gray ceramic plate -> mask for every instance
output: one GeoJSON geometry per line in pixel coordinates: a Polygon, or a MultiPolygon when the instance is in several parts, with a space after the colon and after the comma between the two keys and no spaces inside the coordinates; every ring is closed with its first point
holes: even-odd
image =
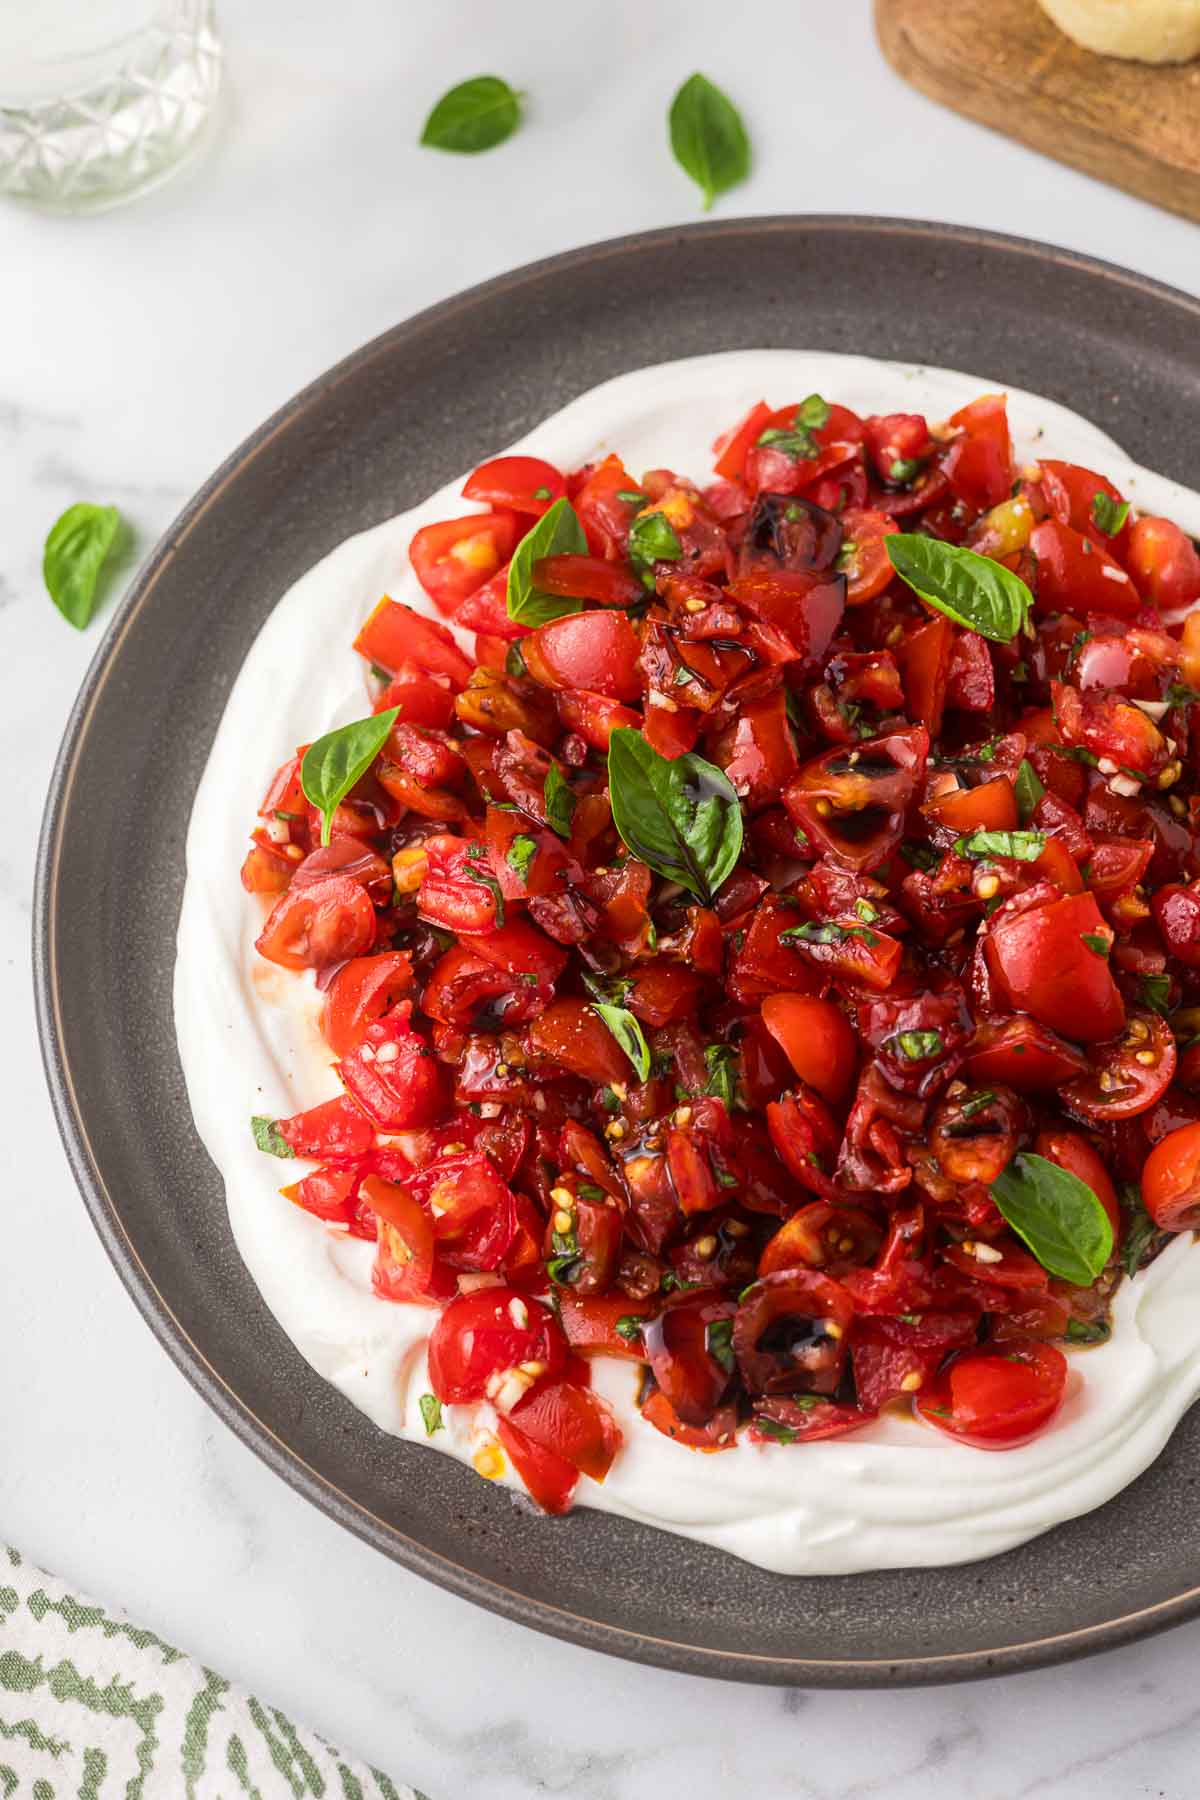
{"type": "Polygon", "coordinates": [[[45,1056],[61,1129],[92,1219],[131,1294],[167,1350],[228,1424],[290,1483],[350,1529],[412,1569],[513,1619],[630,1658],[733,1679],[843,1685],[930,1682],[1036,1665],[1129,1640],[1200,1611],[1200,1517],[1194,1503],[1200,1408],[1185,1421],[1154,1468],[1107,1507],[1006,1555],[968,1567],[803,1582],[773,1576],[711,1549],[583,1509],[559,1522],[533,1517],[453,1461],[387,1438],[307,1368],[268,1314],[233,1247],[217,1175],[192,1133],[171,1020],[171,972],[183,874],[183,838],[196,783],[234,674],[268,611],[297,576],[343,538],[390,516],[596,382],[654,360],[740,346],[812,346],[968,368],[1058,399],[1096,420],[1137,459],[1186,482],[1200,465],[1200,303],[1131,274],[1045,247],[934,225],[817,216],[704,225],[604,244],[518,271],[432,309],[354,354],[271,419],[204,487],[153,554],[110,629],[70,722],[49,798],[39,872],[35,950],[45,1056]]]}

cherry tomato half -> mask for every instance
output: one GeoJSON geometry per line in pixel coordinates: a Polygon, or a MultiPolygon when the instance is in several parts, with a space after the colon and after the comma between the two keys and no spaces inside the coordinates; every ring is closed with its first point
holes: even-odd
{"type": "Polygon", "coordinates": [[[1015,1341],[1005,1344],[1003,1351],[967,1350],[954,1357],[947,1367],[915,1396],[914,1409],[923,1420],[951,1436],[982,1449],[1006,1450],[1031,1439],[1047,1426],[1060,1407],[1064,1396],[1068,1367],[1064,1354],[1048,1343],[1015,1341]]]}
{"type": "Polygon", "coordinates": [[[762,1003],[762,1018],[768,1030],[787,1055],[797,1076],[833,1104],[840,1100],[855,1078],[859,1058],[856,1036],[845,1014],[832,1002],[804,994],[786,993],[769,996],[762,1003]]]}
{"type": "Polygon", "coordinates": [[[1076,1077],[1061,1090],[1063,1102],[1073,1113],[1095,1124],[1130,1118],[1150,1110],[1169,1088],[1178,1062],[1175,1039],[1166,1023],[1156,1012],[1131,1012],[1121,1037],[1094,1046],[1088,1051],[1089,1071],[1076,1077]]]}
{"type": "Polygon", "coordinates": [[[1147,1210],[1160,1229],[1173,1232],[1197,1228],[1200,1224],[1200,1124],[1191,1124],[1168,1133],[1152,1149],[1142,1172],[1142,1193],[1147,1210]]]}
{"type": "Polygon", "coordinates": [[[262,957],[295,972],[307,967],[320,968],[361,955],[372,948],[376,934],[376,914],[370,899],[359,881],[336,875],[298,888],[290,888],[276,903],[255,943],[262,957]]]}
{"type": "Polygon", "coordinates": [[[553,1314],[537,1301],[509,1287],[488,1287],[450,1301],[430,1333],[427,1355],[431,1389],[445,1403],[464,1403],[488,1398],[489,1383],[524,1364],[538,1365],[534,1379],[561,1374],[567,1359],[567,1343],[553,1314]]]}

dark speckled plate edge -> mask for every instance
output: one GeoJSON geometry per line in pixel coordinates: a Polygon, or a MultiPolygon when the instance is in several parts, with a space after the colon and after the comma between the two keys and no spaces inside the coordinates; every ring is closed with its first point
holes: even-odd
{"type": "MultiPolygon", "coordinates": [[[[86,765],[91,721],[129,641],[181,549],[232,484],[252,480],[256,459],[334,397],[342,384],[378,359],[400,357],[433,326],[453,329],[457,319],[520,304],[521,292],[553,275],[596,283],[616,263],[710,242],[745,257],[780,233],[802,249],[838,234],[858,235],[886,261],[889,246],[967,249],[985,263],[993,252],[1084,277],[1097,291],[1123,289],[1126,297],[1182,315],[1194,332],[1200,325],[1200,302],[1132,273],[1072,253],[1010,238],[934,224],[818,216],[721,222],[651,233],[580,249],[507,274],[430,309],[363,347],[306,388],[238,448],[189,503],[151,555],[113,620],[74,706],[50,786],[38,855],[33,940],[38,1017],[48,1082],[70,1164],[103,1244],[141,1312],[176,1364],[237,1435],[293,1486],[341,1524],[414,1571],[511,1619],[576,1642],[647,1663],[730,1679],[803,1685],[874,1686],[951,1681],[1031,1668],[1120,1645],[1193,1616],[1200,1610],[1200,1587],[1190,1587],[1083,1627],[1023,1637],[998,1629],[992,1646],[881,1658],[760,1655],[619,1626],[506,1585],[435,1549],[359,1502],[288,1442],[284,1430],[261,1416],[217,1369],[164,1296],[112,1189],[79,1090],[60,971],[60,872],[80,771],[86,765]]],[[[653,359],[650,345],[629,366],[653,359]]],[[[940,360],[932,344],[925,359],[940,360]]]]}

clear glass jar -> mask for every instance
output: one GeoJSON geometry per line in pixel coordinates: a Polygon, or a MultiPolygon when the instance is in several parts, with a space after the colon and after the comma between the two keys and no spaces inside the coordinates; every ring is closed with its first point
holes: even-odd
{"type": "Polygon", "coordinates": [[[221,81],[221,50],[214,23],[212,0],[0,0],[0,195],[60,212],[86,211],[113,205],[164,180],[198,148],[212,119],[221,81]]]}

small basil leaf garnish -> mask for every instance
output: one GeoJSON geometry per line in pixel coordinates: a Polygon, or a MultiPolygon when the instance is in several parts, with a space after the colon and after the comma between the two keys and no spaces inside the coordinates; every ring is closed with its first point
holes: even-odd
{"type": "Polygon", "coordinates": [[[68,508],[53,525],[46,539],[43,554],[43,580],[52,600],[64,617],[79,630],[85,629],[94,613],[101,568],[113,547],[121,522],[117,508],[89,503],[78,503],[68,508]]]}
{"type": "Polygon", "coordinates": [[[543,792],[547,824],[559,836],[565,840],[570,836],[576,804],[576,796],[556,763],[551,763],[546,774],[543,792]]]}
{"type": "Polygon", "coordinates": [[[954,854],[971,860],[1004,857],[1027,862],[1037,861],[1045,849],[1046,837],[1044,832],[1027,830],[981,830],[959,838],[954,845],[954,854]]]}
{"type": "Polygon", "coordinates": [[[1091,512],[1093,521],[1099,530],[1112,538],[1119,534],[1127,520],[1130,510],[1130,503],[1114,501],[1104,490],[1097,490],[1093,498],[1091,512]]]}
{"type": "Polygon", "coordinates": [[[750,145],[741,116],[728,97],[702,74],[696,73],[686,80],[675,95],[669,114],[670,145],[677,162],[702,190],[705,210],[710,209],[715,198],[748,177],[751,159],[750,145]]]}
{"type": "Polygon", "coordinates": [[[1027,759],[1023,759],[1019,767],[1014,783],[1014,789],[1019,815],[1022,825],[1026,825],[1038,803],[1045,793],[1045,789],[1032,765],[1027,759]]]}
{"type": "Polygon", "coordinates": [[[1046,1270],[1060,1278],[1080,1286],[1090,1285],[1102,1272],[1113,1251],[1113,1232],[1108,1216],[1093,1190],[1078,1177],[1037,1154],[1019,1153],[991,1186],[991,1194],[1002,1215],[1046,1270]]]}
{"type": "Polygon", "coordinates": [[[916,534],[895,533],[884,538],[887,553],[895,571],[927,603],[956,622],[996,642],[1008,643],[1026,626],[1033,601],[1031,592],[1022,580],[999,563],[963,547],[916,534]]]}
{"type": "Polygon", "coordinates": [[[254,1116],[251,1120],[251,1128],[256,1146],[262,1152],[280,1158],[294,1158],[295,1151],[278,1130],[276,1122],[267,1116],[254,1116]]]}
{"type": "Polygon", "coordinates": [[[614,1331],[627,1342],[637,1341],[641,1337],[644,1320],[639,1315],[623,1315],[615,1322],[614,1331]]]}
{"type": "Polygon", "coordinates": [[[525,834],[518,834],[512,838],[506,851],[505,860],[520,880],[526,881],[531,863],[538,852],[535,839],[525,834]]]}
{"type": "Polygon", "coordinates": [[[621,727],[611,732],[608,760],[609,789],[614,822],[625,846],[660,876],[679,883],[706,906],[737,864],[743,842],[743,821],[737,794],[723,771],[691,752],[670,760],[656,752],[637,729],[621,727]]]}
{"type": "Polygon", "coordinates": [[[630,528],[628,543],[629,558],[648,585],[653,585],[651,566],[655,561],[680,559],[683,553],[682,544],[674,528],[662,512],[641,513],[633,522],[630,528]]]}
{"type": "Polygon", "coordinates": [[[728,1375],[734,1373],[735,1359],[732,1344],[733,1318],[712,1320],[706,1325],[705,1346],[708,1353],[728,1375]]]}
{"type": "Polygon", "coordinates": [[[641,1025],[635,1016],[625,1008],[605,1003],[594,1003],[593,1008],[631,1062],[641,1081],[648,1081],[651,1071],[651,1055],[641,1025]]]}
{"type": "Polygon", "coordinates": [[[730,1113],[736,1104],[737,1064],[737,1053],[731,1044],[714,1043],[706,1046],[704,1050],[705,1065],[709,1075],[703,1092],[721,1100],[730,1113]]]}
{"type": "Polygon", "coordinates": [[[306,797],[322,814],[321,843],[328,845],[335,809],[368,770],[383,747],[400,711],[398,706],[335,729],[314,742],[305,754],[301,766],[301,785],[306,797]]]}
{"type": "Polygon", "coordinates": [[[908,1030],[898,1033],[890,1042],[896,1046],[897,1053],[909,1060],[916,1061],[928,1060],[943,1053],[944,1046],[941,1033],[933,1028],[929,1030],[908,1030]]]}
{"type": "Polygon", "coordinates": [[[442,1402],[433,1393],[426,1393],[420,1396],[418,1403],[427,1438],[431,1436],[443,1427],[442,1402]]]}
{"type": "Polygon", "coordinates": [[[1165,1017],[1170,1011],[1169,1001],[1171,986],[1171,977],[1164,972],[1154,974],[1143,974],[1140,979],[1141,998],[1144,1005],[1165,1017]]]}
{"type": "Polygon", "coordinates": [[[423,146],[461,153],[473,154],[489,149],[506,140],[515,130],[520,120],[520,96],[502,79],[489,74],[466,80],[447,91],[437,102],[427,118],[419,141],[423,146]]]}
{"type": "Polygon", "coordinates": [[[515,622],[537,627],[583,610],[583,600],[550,595],[538,590],[533,579],[533,565],[541,559],[562,554],[587,554],[587,540],[573,508],[565,498],[559,498],[546,512],[518,544],[510,563],[507,585],[506,604],[508,617],[515,622]]]}

